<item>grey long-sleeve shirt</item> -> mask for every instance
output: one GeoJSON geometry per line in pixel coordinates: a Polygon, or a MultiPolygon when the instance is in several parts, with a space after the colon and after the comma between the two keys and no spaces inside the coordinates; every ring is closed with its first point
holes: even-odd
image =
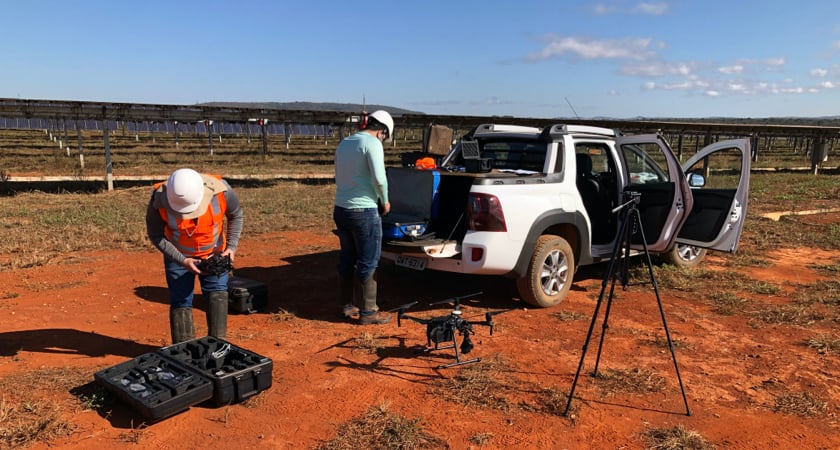
{"type": "MultiPolygon", "coordinates": [[[[168,206],[164,190],[154,190],[147,207],[146,216],[147,235],[154,246],[165,255],[176,262],[183,264],[186,257],[166,238],[164,232],[166,223],[159,213],[159,208],[168,206]]],[[[237,195],[226,181],[222,180],[227,188],[224,192],[227,205],[226,214],[226,246],[235,252],[237,248],[244,222],[244,214],[237,195]]]]}

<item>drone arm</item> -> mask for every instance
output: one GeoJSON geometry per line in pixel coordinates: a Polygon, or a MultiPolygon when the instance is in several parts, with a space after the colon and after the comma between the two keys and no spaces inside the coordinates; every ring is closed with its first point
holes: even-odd
{"type": "Polygon", "coordinates": [[[420,324],[427,324],[431,321],[427,319],[423,319],[407,315],[403,313],[402,313],[398,315],[398,318],[408,319],[412,321],[416,322],[420,324]]]}

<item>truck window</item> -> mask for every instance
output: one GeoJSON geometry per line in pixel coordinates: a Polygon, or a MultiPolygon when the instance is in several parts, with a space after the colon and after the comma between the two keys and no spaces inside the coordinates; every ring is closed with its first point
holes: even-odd
{"type": "Polygon", "coordinates": [[[503,141],[485,141],[481,149],[481,158],[493,158],[493,168],[500,169],[527,170],[537,172],[543,172],[545,164],[547,149],[546,142],[523,141],[505,140],[503,141]]]}
{"type": "Polygon", "coordinates": [[[627,165],[627,169],[630,177],[630,185],[667,182],[672,179],[668,171],[667,160],[660,145],[652,144],[634,144],[622,145],[621,149],[627,165]]]}
{"type": "Polygon", "coordinates": [[[686,171],[686,175],[694,173],[702,175],[705,182],[702,189],[736,190],[742,176],[741,171],[741,166],[743,158],[741,151],[736,147],[728,149],[718,150],[708,157],[698,161],[686,171]]]}

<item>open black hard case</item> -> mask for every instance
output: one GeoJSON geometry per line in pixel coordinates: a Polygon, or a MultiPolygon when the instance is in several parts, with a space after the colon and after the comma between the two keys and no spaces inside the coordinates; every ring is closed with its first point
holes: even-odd
{"type": "Polygon", "coordinates": [[[165,347],[105,369],[94,374],[95,381],[150,421],[156,421],[183,411],[194,405],[211,400],[216,406],[240,402],[270,387],[272,382],[272,360],[234,345],[226,341],[208,336],[165,347]]]}

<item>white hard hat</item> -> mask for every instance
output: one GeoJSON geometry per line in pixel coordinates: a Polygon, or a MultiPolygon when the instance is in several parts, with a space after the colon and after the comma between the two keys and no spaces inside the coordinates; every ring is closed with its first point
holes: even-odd
{"type": "Polygon", "coordinates": [[[387,111],[383,110],[378,110],[371,113],[369,117],[374,119],[380,123],[386,126],[388,133],[388,139],[390,140],[393,136],[394,126],[394,122],[392,117],[387,111]]]}
{"type": "Polygon", "coordinates": [[[166,185],[166,195],[170,208],[176,212],[182,214],[187,214],[192,212],[197,209],[202,200],[204,193],[204,183],[201,175],[193,169],[183,168],[173,172],[168,179],[166,185]]]}

